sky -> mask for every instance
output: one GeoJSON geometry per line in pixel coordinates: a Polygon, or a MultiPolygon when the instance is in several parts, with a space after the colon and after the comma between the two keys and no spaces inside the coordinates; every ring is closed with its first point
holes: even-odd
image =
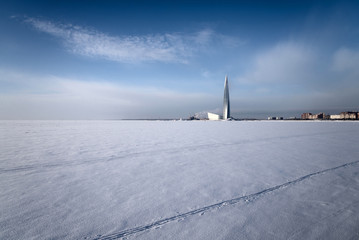
{"type": "Polygon", "coordinates": [[[359,111],[359,1],[127,1],[2,1],[0,12],[0,119],[89,119],[186,118],[196,113],[201,115],[208,111],[218,113],[222,112],[224,79],[228,74],[230,90],[231,113],[234,118],[265,118],[269,116],[299,116],[303,112],[324,112],[332,114],[350,110],[359,111]]]}

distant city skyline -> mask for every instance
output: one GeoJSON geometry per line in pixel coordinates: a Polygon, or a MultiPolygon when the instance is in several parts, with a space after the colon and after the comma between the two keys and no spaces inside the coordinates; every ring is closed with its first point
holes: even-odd
{"type": "Polygon", "coordinates": [[[239,118],[265,118],[269,116],[298,117],[304,112],[325,112],[330,114],[359,109],[359,15],[359,1],[139,1],[14,1],[2,2],[0,16],[0,119],[102,119],[147,118],[184,118],[199,112],[221,112],[223,101],[223,76],[230,75],[231,116],[239,118]]]}

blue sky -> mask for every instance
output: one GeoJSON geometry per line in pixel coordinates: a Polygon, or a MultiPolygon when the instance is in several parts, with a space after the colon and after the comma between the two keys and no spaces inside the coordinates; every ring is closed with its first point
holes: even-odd
{"type": "Polygon", "coordinates": [[[346,110],[358,110],[359,104],[359,2],[354,1],[134,1],[8,1],[3,3],[0,12],[0,119],[111,119],[134,118],[185,118],[192,114],[210,111],[220,113],[222,106],[224,76],[229,75],[232,115],[236,117],[254,117],[263,118],[270,115],[296,116],[305,111],[335,113],[346,110]]]}

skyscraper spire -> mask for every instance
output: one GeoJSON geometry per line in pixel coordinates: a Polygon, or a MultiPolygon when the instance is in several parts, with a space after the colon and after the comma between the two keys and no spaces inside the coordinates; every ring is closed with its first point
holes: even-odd
{"type": "Polygon", "coordinates": [[[228,120],[226,119],[230,118],[230,109],[229,92],[228,83],[228,79],[227,75],[225,76],[224,91],[223,108],[223,120],[228,120]]]}

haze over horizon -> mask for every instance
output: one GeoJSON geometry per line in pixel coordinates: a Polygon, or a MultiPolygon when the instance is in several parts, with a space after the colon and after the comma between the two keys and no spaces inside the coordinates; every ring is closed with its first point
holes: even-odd
{"type": "Polygon", "coordinates": [[[346,110],[359,110],[359,1],[222,1],[150,1],[11,1],[2,3],[0,11],[0,98],[0,119],[111,119],[134,118],[183,118],[198,112],[220,112],[222,107],[224,76],[229,75],[231,107],[232,116],[241,118],[252,117],[262,117],[279,114],[286,117],[299,114],[304,111],[324,111],[328,113],[336,113],[346,110]]]}

